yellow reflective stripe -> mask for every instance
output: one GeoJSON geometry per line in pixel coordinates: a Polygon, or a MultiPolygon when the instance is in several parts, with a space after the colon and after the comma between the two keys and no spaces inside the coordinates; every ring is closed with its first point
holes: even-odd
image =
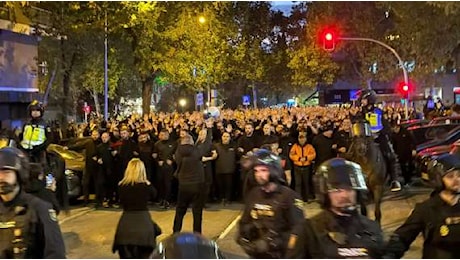
{"type": "Polygon", "coordinates": [[[30,149],[34,146],[43,144],[46,140],[46,136],[45,129],[44,127],[37,127],[33,128],[31,125],[27,125],[24,129],[23,139],[21,142],[22,147],[26,149],[30,149]]]}

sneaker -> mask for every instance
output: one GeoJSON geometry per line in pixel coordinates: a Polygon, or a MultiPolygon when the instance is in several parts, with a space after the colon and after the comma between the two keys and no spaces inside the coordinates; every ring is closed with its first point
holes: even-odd
{"type": "Polygon", "coordinates": [[[396,192],[401,190],[401,183],[400,185],[399,181],[393,181],[391,184],[390,190],[393,192],[396,192]]]}

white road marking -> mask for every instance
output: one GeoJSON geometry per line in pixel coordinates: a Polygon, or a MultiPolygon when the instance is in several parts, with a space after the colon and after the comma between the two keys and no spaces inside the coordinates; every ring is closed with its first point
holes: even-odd
{"type": "Polygon", "coordinates": [[[226,237],[228,234],[236,225],[241,218],[241,214],[239,214],[219,236],[216,241],[217,241],[226,237]]]}

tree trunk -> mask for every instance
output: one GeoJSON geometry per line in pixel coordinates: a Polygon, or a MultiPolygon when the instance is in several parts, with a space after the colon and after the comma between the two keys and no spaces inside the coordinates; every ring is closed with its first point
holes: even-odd
{"type": "Polygon", "coordinates": [[[95,106],[97,116],[99,117],[101,114],[100,103],[99,105],[98,95],[97,91],[93,89],[93,91],[91,91],[91,95],[93,98],[95,106]]]}
{"type": "Polygon", "coordinates": [[[373,79],[371,78],[370,78],[366,80],[366,84],[368,89],[372,89],[372,83],[373,79]]]}
{"type": "Polygon", "coordinates": [[[153,79],[149,77],[148,78],[142,81],[142,105],[143,115],[147,114],[148,116],[150,113],[150,108],[152,91],[153,79]]]}

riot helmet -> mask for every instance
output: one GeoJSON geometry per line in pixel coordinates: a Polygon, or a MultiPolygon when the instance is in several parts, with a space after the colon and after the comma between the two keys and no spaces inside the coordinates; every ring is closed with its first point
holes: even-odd
{"type": "Polygon", "coordinates": [[[200,234],[184,232],[179,232],[181,233],[176,233],[170,236],[163,241],[158,244],[152,255],[152,258],[157,259],[221,259],[225,258],[219,249],[217,243],[213,241],[206,238],[200,234]]]}
{"type": "MultiPolygon", "coordinates": [[[[5,147],[0,149],[0,169],[5,170],[12,170],[16,172],[17,180],[19,186],[19,184],[23,185],[27,183],[29,179],[29,160],[26,154],[17,148],[11,147],[5,147]]],[[[10,191],[5,193],[11,192],[14,188],[14,186],[10,187],[5,187],[10,191]]]]}
{"type": "Polygon", "coordinates": [[[362,101],[363,99],[367,99],[367,105],[373,105],[376,103],[377,99],[377,95],[375,91],[371,89],[362,89],[359,93],[358,104],[361,105],[362,105],[362,101]]]}
{"type": "MultiPolygon", "coordinates": [[[[460,170],[460,157],[456,154],[444,154],[433,160],[428,164],[428,172],[429,178],[431,183],[435,189],[435,191],[440,191],[445,189],[445,186],[442,180],[445,175],[450,172],[456,170],[460,170]]],[[[457,193],[457,191],[454,192],[457,193]]]]}
{"type": "Polygon", "coordinates": [[[360,121],[352,124],[352,128],[351,133],[352,137],[368,137],[372,136],[371,128],[368,122],[366,121],[360,121]]]}
{"type": "MultiPolygon", "coordinates": [[[[367,187],[364,175],[359,164],[340,158],[333,158],[324,162],[318,167],[316,180],[319,193],[320,202],[323,208],[327,208],[330,206],[330,202],[328,193],[338,189],[351,189],[359,191],[367,191],[367,187]]],[[[341,210],[345,211],[355,211],[355,205],[353,207],[341,210]]]]}
{"type": "Polygon", "coordinates": [[[44,113],[44,107],[42,103],[37,100],[35,100],[31,102],[28,107],[28,112],[31,117],[32,115],[32,111],[40,111],[40,117],[43,117],[44,113]]]}
{"type": "Polygon", "coordinates": [[[285,184],[285,177],[281,162],[281,158],[270,151],[266,149],[259,149],[251,156],[252,166],[252,168],[259,165],[267,166],[269,168],[270,174],[270,181],[273,182],[285,184]]]}

